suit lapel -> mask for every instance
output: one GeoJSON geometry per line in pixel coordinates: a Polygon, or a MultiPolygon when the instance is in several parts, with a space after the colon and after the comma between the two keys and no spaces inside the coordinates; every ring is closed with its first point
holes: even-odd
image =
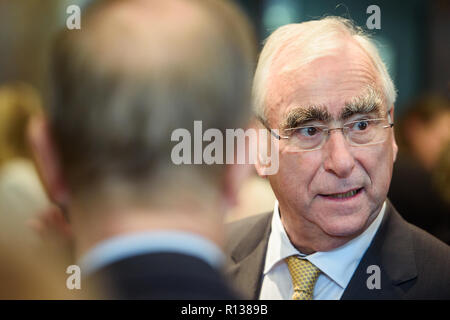
{"type": "Polygon", "coordinates": [[[227,272],[235,284],[236,289],[243,294],[246,299],[258,299],[260,290],[267,247],[271,227],[271,223],[272,214],[261,215],[260,220],[249,228],[248,232],[243,240],[238,242],[238,244],[231,252],[231,264],[227,272]]]}
{"type": "Polygon", "coordinates": [[[403,220],[393,207],[391,203],[388,201],[385,215],[381,225],[371,244],[361,260],[341,299],[401,299],[401,289],[399,285],[411,280],[417,276],[412,238],[407,222],[403,220]],[[369,289],[367,284],[368,278],[375,274],[372,270],[368,272],[368,267],[372,265],[378,266],[380,271],[381,289],[369,289]]]}

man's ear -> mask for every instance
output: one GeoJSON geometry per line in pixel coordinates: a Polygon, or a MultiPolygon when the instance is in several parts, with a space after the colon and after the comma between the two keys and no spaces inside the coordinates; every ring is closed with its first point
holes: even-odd
{"type": "Polygon", "coordinates": [[[69,191],[62,172],[60,163],[53,140],[52,139],[47,120],[44,117],[40,116],[31,119],[28,126],[27,135],[38,172],[44,186],[50,199],[56,204],[65,207],[69,199],[69,191]]]}
{"type": "Polygon", "coordinates": [[[255,163],[254,164],[256,171],[261,178],[265,178],[269,175],[275,174],[278,170],[279,163],[278,154],[278,141],[272,140],[270,131],[265,128],[260,127],[257,131],[257,146],[255,163]]]}
{"type": "Polygon", "coordinates": [[[269,166],[270,168],[270,163],[267,163],[263,162],[258,153],[258,156],[255,162],[254,166],[258,175],[262,178],[266,178],[267,177],[266,170],[269,166]]]}
{"type": "MultiPolygon", "coordinates": [[[[392,133],[393,132],[392,146],[393,150],[393,162],[395,162],[397,157],[398,151],[398,146],[396,142],[395,136],[395,132],[393,129],[392,133]]],[[[391,123],[394,123],[394,107],[393,104],[389,112],[391,123]]]]}

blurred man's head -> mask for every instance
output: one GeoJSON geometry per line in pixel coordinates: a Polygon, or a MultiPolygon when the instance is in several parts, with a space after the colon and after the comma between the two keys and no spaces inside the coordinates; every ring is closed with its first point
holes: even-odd
{"type": "Polygon", "coordinates": [[[253,58],[253,43],[246,20],[235,7],[225,1],[140,0],[118,1],[100,1],[89,8],[83,16],[81,30],[66,31],[57,39],[53,57],[53,79],[54,95],[51,107],[48,111],[50,132],[55,141],[57,153],[71,197],[84,202],[96,202],[101,198],[108,201],[163,204],[174,202],[174,194],[181,198],[196,193],[214,197],[224,179],[225,166],[175,166],[171,160],[171,133],[178,128],[192,129],[194,120],[202,120],[204,129],[210,127],[222,130],[242,126],[247,114],[253,58]]]}
{"type": "Polygon", "coordinates": [[[269,38],[261,54],[255,76],[253,94],[255,111],[267,127],[280,130],[280,168],[277,174],[268,177],[279,202],[282,219],[285,227],[294,244],[300,243],[307,244],[304,251],[322,251],[331,249],[363,232],[377,215],[386,199],[397,149],[390,124],[393,120],[393,106],[396,94],[394,86],[373,44],[364,34],[347,20],[340,18],[326,18],[321,20],[284,26],[275,31],[269,38]],[[344,126],[343,130],[332,130],[327,133],[326,127],[333,129],[344,126]]]}

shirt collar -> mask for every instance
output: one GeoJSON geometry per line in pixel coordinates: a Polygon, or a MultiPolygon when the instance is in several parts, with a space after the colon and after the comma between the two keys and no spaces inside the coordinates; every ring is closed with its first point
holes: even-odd
{"type": "Polygon", "coordinates": [[[214,267],[219,268],[225,260],[223,252],[214,243],[207,239],[196,234],[185,232],[170,230],[160,230],[162,231],[143,232],[121,235],[104,240],[91,249],[79,259],[79,264],[84,274],[89,274],[107,265],[123,259],[138,255],[151,253],[168,252],[190,255],[201,259],[208,263],[214,267]]]}
{"type": "Polygon", "coordinates": [[[348,242],[342,246],[327,252],[316,252],[310,255],[303,254],[296,249],[290,241],[282,224],[279,213],[278,201],[276,201],[272,221],[272,230],[269,238],[266,262],[264,270],[264,274],[268,273],[277,265],[284,263],[284,259],[292,255],[300,255],[311,262],[325,274],[343,288],[347,286],[363,255],[369,246],[380,225],[385,212],[386,204],[385,201],[380,212],[376,218],[366,230],[362,234],[348,242]]]}

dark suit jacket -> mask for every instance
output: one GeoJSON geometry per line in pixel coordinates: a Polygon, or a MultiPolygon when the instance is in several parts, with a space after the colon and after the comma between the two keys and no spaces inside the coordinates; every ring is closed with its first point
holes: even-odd
{"type": "MultiPolygon", "coordinates": [[[[382,223],[352,277],[341,299],[450,299],[450,247],[424,231],[406,222],[388,201],[382,223]],[[366,273],[369,265],[376,265],[380,267],[381,273],[381,289],[367,289],[367,280],[374,272],[366,273]]],[[[272,212],[248,218],[235,222],[230,225],[229,241],[226,249],[228,257],[228,268],[227,272],[236,289],[243,293],[248,299],[258,299],[262,283],[262,275],[271,227],[272,212]]]]}
{"type": "Polygon", "coordinates": [[[200,259],[187,255],[175,253],[152,253],[135,256],[118,261],[102,268],[89,277],[84,282],[88,288],[91,283],[100,284],[107,299],[157,299],[184,300],[191,299],[195,300],[206,299],[218,300],[227,299],[237,299],[236,295],[226,283],[222,274],[207,263],[200,259]]]}
{"type": "Polygon", "coordinates": [[[413,158],[399,152],[394,166],[392,178],[389,190],[388,196],[395,208],[400,212],[407,221],[425,230],[439,239],[450,245],[450,205],[443,200],[437,190],[432,180],[432,174],[428,172],[413,158]]]}

